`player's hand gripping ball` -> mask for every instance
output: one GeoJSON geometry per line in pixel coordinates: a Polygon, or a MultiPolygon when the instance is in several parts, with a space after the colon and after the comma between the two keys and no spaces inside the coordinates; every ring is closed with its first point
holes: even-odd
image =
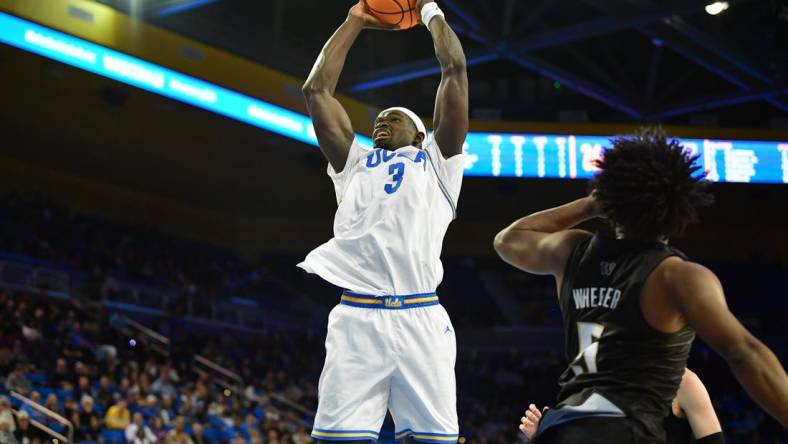
{"type": "Polygon", "coordinates": [[[396,27],[398,29],[407,29],[420,24],[420,11],[417,7],[417,0],[362,0],[365,4],[367,12],[384,24],[396,27]]]}

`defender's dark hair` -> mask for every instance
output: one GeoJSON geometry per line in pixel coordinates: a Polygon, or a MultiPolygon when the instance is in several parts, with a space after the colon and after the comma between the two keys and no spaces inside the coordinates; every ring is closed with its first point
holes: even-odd
{"type": "Polygon", "coordinates": [[[604,151],[602,157],[597,163],[599,170],[591,183],[601,209],[612,224],[622,229],[626,236],[641,239],[656,239],[662,236],[680,235],[688,225],[697,221],[699,208],[710,205],[714,197],[706,191],[707,186],[706,173],[701,171],[702,167],[696,162],[700,155],[693,155],[675,139],[668,139],[661,128],[645,128],[632,135],[612,139],[612,146],[604,151]]]}

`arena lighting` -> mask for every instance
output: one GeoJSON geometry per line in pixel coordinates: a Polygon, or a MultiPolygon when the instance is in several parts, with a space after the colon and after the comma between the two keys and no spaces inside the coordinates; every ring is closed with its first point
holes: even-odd
{"type": "MultiPolygon", "coordinates": [[[[309,117],[216,85],[0,12],[0,42],[136,87],[243,122],[292,139],[316,146],[317,142],[309,117]]],[[[467,176],[578,179],[590,178],[595,171],[594,163],[611,137],[562,134],[512,134],[472,132],[468,134],[464,147],[467,154],[465,172],[467,176]]],[[[712,180],[722,182],[788,183],[788,141],[768,141],[680,139],[687,148],[700,155],[700,161],[712,180]]],[[[358,135],[361,143],[369,147],[372,143],[369,137],[358,135]]]]}
{"type": "Polygon", "coordinates": [[[730,3],[722,1],[716,1],[718,2],[711,3],[705,6],[705,11],[710,15],[716,15],[728,9],[730,3]]]}

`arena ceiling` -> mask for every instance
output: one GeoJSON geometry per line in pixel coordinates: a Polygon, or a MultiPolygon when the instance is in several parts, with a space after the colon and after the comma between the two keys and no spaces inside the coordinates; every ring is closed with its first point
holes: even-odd
{"type": "MultiPolygon", "coordinates": [[[[703,8],[711,0],[440,0],[449,20],[463,41],[470,66],[472,117],[482,119],[609,122],[614,121],[661,122],[696,126],[788,127],[788,0],[730,0],[728,10],[712,17],[703,8]]],[[[352,1],[278,0],[99,0],[129,14],[191,38],[305,79],[321,46],[345,16],[352,1]]],[[[432,111],[432,99],[439,75],[429,36],[423,28],[402,32],[366,31],[352,52],[339,88],[344,93],[382,107],[394,104],[405,104],[428,116],[432,111]]]]}

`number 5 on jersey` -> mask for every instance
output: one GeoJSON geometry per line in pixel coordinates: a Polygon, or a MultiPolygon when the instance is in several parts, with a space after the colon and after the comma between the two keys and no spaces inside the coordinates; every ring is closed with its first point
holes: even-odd
{"type": "Polygon", "coordinates": [[[576,375],[580,375],[584,373],[597,373],[597,365],[596,360],[599,347],[599,342],[605,327],[601,324],[585,322],[577,322],[578,342],[580,351],[570,366],[576,375]]]}

